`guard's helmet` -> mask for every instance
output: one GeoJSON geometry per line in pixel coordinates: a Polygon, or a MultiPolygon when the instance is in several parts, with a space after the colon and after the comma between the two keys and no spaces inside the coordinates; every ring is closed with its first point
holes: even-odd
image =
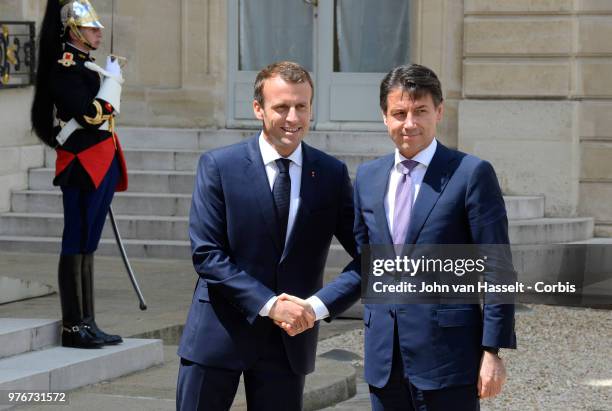
{"type": "Polygon", "coordinates": [[[50,87],[50,75],[53,71],[53,67],[57,65],[58,59],[63,51],[63,42],[67,40],[67,33],[71,32],[86,45],[93,47],[83,36],[79,29],[81,27],[87,27],[104,28],[89,0],[47,0],[47,6],[41,26],[38,51],[39,55],[37,60],[38,68],[36,72],[36,87],[31,112],[31,118],[33,129],[38,137],[46,144],[52,147],[57,145],[55,138],[57,133],[54,127],[55,118],[54,111],[54,103],[50,87]]]}
{"type": "Polygon", "coordinates": [[[85,27],[104,28],[100,21],[96,11],[88,0],[65,0],[60,2],[63,5],[60,13],[61,17],[61,21],[64,29],[76,27],[85,27]]]}
{"type": "Polygon", "coordinates": [[[85,44],[95,50],[95,47],[87,41],[79,29],[81,27],[105,28],[100,22],[99,18],[94,8],[88,0],[60,0],[60,4],[63,5],[60,12],[60,17],[64,32],[65,34],[69,30],[79,39],[85,44]]]}

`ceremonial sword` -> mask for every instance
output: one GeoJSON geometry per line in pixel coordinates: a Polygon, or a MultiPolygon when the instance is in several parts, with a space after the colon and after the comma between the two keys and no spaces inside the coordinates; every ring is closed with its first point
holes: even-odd
{"type": "Polygon", "coordinates": [[[146,310],[147,308],[146,303],[134,274],[126,253],[118,228],[114,215],[112,208],[112,206],[109,206],[109,210],[108,212],[113,230],[118,247],[123,261],[128,273],[129,278],[137,295],[139,302],[139,306],[140,310],[146,310]]]}
{"type": "MultiPolygon", "coordinates": [[[[112,227],[119,250],[130,280],[139,300],[139,306],[140,310],[146,310],[147,306],[133,271],[126,252],[119,232],[117,223],[111,206],[109,206],[109,210],[108,212],[112,227]]],[[[112,57],[121,59],[121,57],[113,55],[114,47],[114,24],[115,0],[112,0],[111,19],[111,40],[110,51],[112,57]]]]}

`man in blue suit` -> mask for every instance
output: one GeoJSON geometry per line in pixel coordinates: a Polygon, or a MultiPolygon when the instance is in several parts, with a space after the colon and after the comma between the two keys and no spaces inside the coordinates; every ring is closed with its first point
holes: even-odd
{"type": "MultiPolygon", "coordinates": [[[[440,82],[434,72],[423,66],[413,64],[395,68],[383,79],[380,89],[380,101],[384,122],[396,147],[395,153],[363,164],[358,170],[355,185],[355,232],[358,250],[367,245],[412,244],[508,244],[508,224],[503,198],[494,170],[488,162],[446,147],[436,140],[436,126],[441,121],[444,109],[440,82]]],[[[505,380],[505,368],[499,353],[499,348],[516,348],[513,304],[416,304],[368,304],[364,311],[365,337],[365,378],[369,385],[373,410],[473,411],[479,409],[479,398],[493,397],[499,393],[505,380]]],[[[335,318],[360,296],[360,276],[358,270],[346,272],[310,298],[321,300],[326,310],[316,318],[335,318]]],[[[285,329],[292,335],[299,332],[284,324],[285,329]]],[[[299,298],[285,297],[300,304],[299,298]]]]}
{"type": "Polygon", "coordinates": [[[334,234],[352,256],[356,254],[353,232],[354,213],[351,184],[346,166],[338,160],[301,142],[309,128],[313,90],[312,81],[307,71],[296,63],[280,62],[266,67],[256,76],[253,111],[263,125],[263,130],[246,141],[202,154],[199,162],[190,215],[190,234],[193,262],[198,279],[178,351],[181,360],[177,390],[177,410],[228,410],[232,404],[240,379],[243,374],[248,410],[301,410],[305,375],[314,370],[318,331],[313,310],[277,297],[282,292],[306,298],[321,288],[325,263],[334,234]],[[295,330],[306,330],[297,337],[289,337],[273,321],[288,323],[295,330]]]}

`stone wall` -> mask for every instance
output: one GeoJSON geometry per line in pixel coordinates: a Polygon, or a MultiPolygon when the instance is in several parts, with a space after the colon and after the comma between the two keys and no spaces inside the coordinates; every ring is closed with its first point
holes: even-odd
{"type": "Polygon", "coordinates": [[[427,66],[434,70],[439,76],[443,88],[445,112],[442,122],[438,128],[439,138],[444,144],[456,148],[458,144],[458,109],[462,96],[463,80],[462,76],[463,1],[453,0],[418,0],[413,10],[413,28],[411,34],[411,38],[415,39],[415,44],[411,44],[414,50],[412,57],[414,61],[427,66]]]}
{"type": "MultiPolygon", "coordinates": [[[[446,144],[476,154],[493,162],[507,194],[542,194],[546,196],[546,213],[550,216],[595,216],[597,235],[612,235],[612,161],[612,75],[612,2],[592,0],[420,0],[415,2],[412,32],[414,60],[431,67],[440,75],[444,87],[446,112],[440,131],[441,140],[446,144]]],[[[120,124],[132,126],[193,127],[225,127],[225,96],[227,72],[227,29],[226,2],[222,0],[137,0],[115,1],[114,26],[111,30],[111,0],[94,0],[94,4],[106,26],[104,46],[96,53],[101,65],[110,48],[110,38],[113,31],[115,53],[128,58],[120,124]]],[[[29,110],[32,89],[0,90],[0,120],[3,127],[0,133],[0,211],[9,208],[9,190],[26,187],[26,168],[42,165],[42,148],[29,131],[29,110]]],[[[0,5],[2,19],[40,20],[46,0],[2,0],[0,5]]]]}
{"type": "MultiPolygon", "coordinates": [[[[104,58],[110,51],[111,35],[113,31],[114,52],[129,59],[124,71],[126,80],[122,100],[122,112],[118,121],[120,125],[176,127],[224,127],[226,62],[226,9],[224,0],[132,0],[115,3],[114,30],[111,21],[112,0],[94,0],[93,4],[105,26],[103,47],[94,53],[100,65],[104,65],[104,58]]],[[[33,89],[29,88],[0,90],[0,201],[0,212],[10,209],[10,191],[26,188],[28,168],[43,166],[43,148],[30,130],[29,113],[33,89]]],[[[0,5],[0,18],[4,20],[35,21],[38,32],[47,0],[1,0],[0,5]]]]}
{"type": "MultiPolygon", "coordinates": [[[[30,108],[33,91],[32,87],[0,90],[0,150],[0,211],[6,211],[10,209],[10,190],[24,189],[27,185],[27,169],[34,167],[39,167],[43,165],[43,147],[31,132],[30,119],[30,108]]],[[[0,4],[0,16],[1,20],[36,21],[38,28],[42,8],[46,2],[39,0],[3,0],[0,4]]]]}
{"type": "Polygon", "coordinates": [[[546,213],[551,216],[585,215],[596,217],[596,234],[612,234],[612,169],[609,159],[612,152],[612,122],[610,114],[612,107],[612,41],[612,2],[584,0],[578,2],[570,0],[549,1],[545,0],[464,0],[463,79],[463,99],[459,105],[459,147],[491,160],[497,169],[504,191],[509,194],[544,194],[546,198],[546,213]]]}
{"type": "MultiPolygon", "coordinates": [[[[224,126],[226,63],[226,8],[224,0],[132,0],[128,1],[115,1],[114,22],[114,52],[129,59],[124,69],[125,83],[122,99],[122,111],[119,121],[121,125],[137,126],[186,127],[192,128],[224,126]]],[[[96,0],[94,4],[106,28],[103,45],[96,55],[103,57],[109,53],[111,40],[111,16],[112,0],[96,0]]]]}

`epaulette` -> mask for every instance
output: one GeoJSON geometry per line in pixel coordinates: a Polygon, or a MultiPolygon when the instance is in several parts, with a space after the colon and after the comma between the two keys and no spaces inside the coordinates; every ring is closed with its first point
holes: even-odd
{"type": "Polygon", "coordinates": [[[74,60],[74,56],[72,53],[68,52],[64,52],[61,59],[57,62],[65,67],[68,67],[76,65],[76,63],[74,60]]]}

